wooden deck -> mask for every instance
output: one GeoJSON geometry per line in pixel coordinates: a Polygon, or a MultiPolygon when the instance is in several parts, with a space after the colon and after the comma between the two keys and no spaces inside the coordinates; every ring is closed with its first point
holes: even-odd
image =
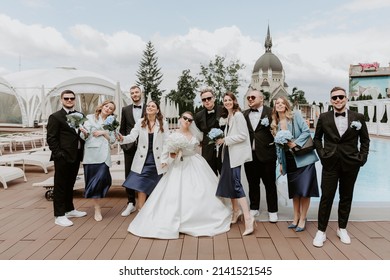
{"type": "Polygon", "coordinates": [[[173,260],[390,260],[390,221],[350,222],[348,228],[352,241],[352,245],[345,245],[340,242],[335,232],[337,225],[334,221],[330,222],[327,232],[328,239],[322,248],[313,248],[312,241],[316,231],[316,221],[308,221],[306,231],[299,233],[287,229],[288,221],[283,221],[273,224],[266,222],[258,222],[254,234],[244,237],[240,236],[244,229],[242,222],[232,226],[229,232],[212,238],[208,237],[196,238],[182,234],[178,240],[164,240],[139,238],[127,232],[127,228],[136,213],[124,218],[120,215],[126,203],[125,193],[122,187],[112,187],[103,202],[103,221],[97,223],[93,218],[92,202],[82,197],[82,190],[75,190],[75,208],[89,212],[86,217],[73,219],[74,226],[67,228],[54,225],[52,202],[46,200],[44,196],[45,190],[40,187],[32,187],[32,183],[41,181],[53,175],[54,171],[51,167],[48,174],[44,174],[41,169],[34,167],[26,167],[27,183],[20,179],[9,182],[7,191],[0,185],[0,260],[173,260]]]}

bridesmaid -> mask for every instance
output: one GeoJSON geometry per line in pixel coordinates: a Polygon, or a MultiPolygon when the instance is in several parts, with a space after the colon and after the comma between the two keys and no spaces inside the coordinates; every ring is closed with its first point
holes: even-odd
{"type": "Polygon", "coordinates": [[[115,132],[104,129],[103,125],[108,116],[112,115],[116,109],[115,102],[106,99],[102,104],[97,106],[95,113],[87,116],[87,121],[79,128],[81,132],[80,137],[85,140],[83,163],[85,182],[85,190],[84,197],[93,199],[95,211],[94,218],[97,222],[102,220],[101,207],[99,203],[100,199],[105,197],[111,185],[112,181],[109,169],[111,166],[111,144],[115,143],[115,132]]]}
{"type": "Polygon", "coordinates": [[[161,164],[161,156],[164,143],[169,134],[169,130],[167,122],[164,119],[160,109],[159,104],[154,101],[150,101],[147,105],[145,114],[143,118],[139,119],[129,135],[125,136],[119,135],[119,141],[123,144],[131,143],[137,141],[138,141],[137,150],[135,154],[130,173],[123,184],[124,187],[138,191],[138,211],[142,208],[147,198],[152,192],[162,176],[163,173],[166,172],[166,164],[161,164]]]}
{"type": "Polygon", "coordinates": [[[236,223],[239,217],[243,214],[245,219],[245,230],[243,235],[251,234],[254,230],[255,219],[250,215],[248,202],[241,182],[241,167],[245,162],[252,161],[252,152],[249,137],[249,133],[245,119],[242,113],[241,113],[237,99],[233,93],[228,92],[224,95],[223,102],[224,106],[221,117],[227,118],[227,125],[225,126],[224,137],[215,141],[219,145],[223,145],[222,152],[222,167],[221,174],[217,190],[216,195],[221,197],[230,198],[232,203],[233,213],[231,222],[236,223]]]}

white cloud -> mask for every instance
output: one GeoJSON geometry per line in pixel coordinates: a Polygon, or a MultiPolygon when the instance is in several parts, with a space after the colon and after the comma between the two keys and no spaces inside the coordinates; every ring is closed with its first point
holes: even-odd
{"type": "Polygon", "coordinates": [[[363,0],[354,0],[347,4],[341,6],[340,9],[354,12],[365,11],[375,10],[384,8],[389,7],[390,7],[390,2],[387,0],[369,0],[371,1],[363,0]]]}

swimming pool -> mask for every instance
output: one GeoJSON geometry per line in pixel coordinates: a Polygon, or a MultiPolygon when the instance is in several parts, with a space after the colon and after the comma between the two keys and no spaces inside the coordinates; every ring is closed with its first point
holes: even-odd
{"type": "MultiPolygon", "coordinates": [[[[373,137],[371,135],[370,140],[370,148],[367,163],[361,168],[355,185],[353,201],[356,202],[390,202],[390,140],[386,139],[373,137]]],[[[322,166],[318,161],[316,164],[318,180],[319,184],[321,183],[321,174],[322,166]]],[[[320,200],[317,198],[312,198],[313,201],[320,200]]],[[[338,199],[338,194],[336,194],[335,200],[338,199]]]]}

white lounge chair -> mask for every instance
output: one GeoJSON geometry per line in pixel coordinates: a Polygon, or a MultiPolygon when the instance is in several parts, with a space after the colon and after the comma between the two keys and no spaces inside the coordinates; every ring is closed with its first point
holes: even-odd
{"type": "Polygon", "coordinates": [[[20,178],[24,178],[24,181],[27,181],[25,174],[22,169],[18,168],[19,167],[0,166],[0,181],[3,185],[4,189],[7,189],[7,182],[20,178]]]}
{"type": "Polygon", "coordinates": [[[48,167],[49,168],[54,166],[54,162],[50,160],[50,151],[35,151],[37,152],[27,153],[23,153],[17,154],[18,157],[24,160],[24,165],[30,165],[37,166],[42,168],[47,175],[48,171],[48,167]]]}

